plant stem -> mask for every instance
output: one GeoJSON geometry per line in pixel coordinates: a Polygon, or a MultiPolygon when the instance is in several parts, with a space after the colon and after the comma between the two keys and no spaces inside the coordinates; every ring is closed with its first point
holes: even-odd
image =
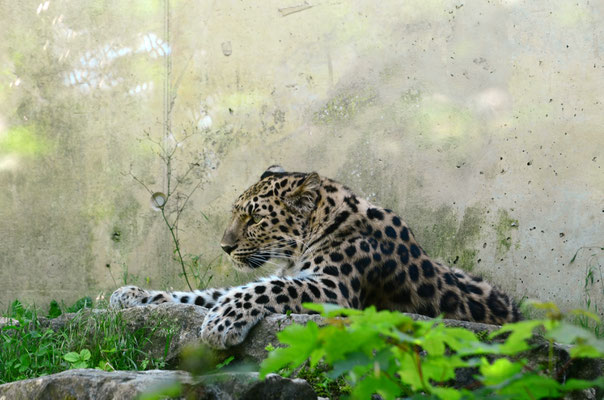
{"type": "Polygon", "coordinates": [[[554,376],[553,363],[553,339],[549,339],[548,357],[549,365],[549,372],[552,377],[554,376]]]}
{"type": "Polygon", "coordinates": [[[184,261],[180,250],[179,243],[178,239],[176,237],[174,227],[168,220],[165,214],[164,208],[162,206],[161,213],[163,218],[171,234],[175,247],[176,253],[177,251],[178,260],[181,265],[182,271],[183,271],[183,275],[186,281],[187,285],[192,292],[193,289],[190,284],[186,270],[184,261]]]}
{"type": "Polygon", "coordinates": [[[429,388],[428,388],[426,384],[423,376],[423,372],[421,366],[421,358],[419,352],[419,347],[415,345],[414,354],[415,354],[416,364],[423,389],[426,393],[430,393],[431,392],[429,388]]]}

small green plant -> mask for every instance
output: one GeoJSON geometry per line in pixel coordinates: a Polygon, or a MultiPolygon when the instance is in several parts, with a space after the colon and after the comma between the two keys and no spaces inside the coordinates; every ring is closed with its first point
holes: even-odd
{"type": "Polygon", "coordinates": [[[332,399],[348,395],[351,393],[351,388],[344,378],[341,377],[334,379],[328,376],[329,368],[323,364],[320,364],[313,368],[304,365],[296,375],[297,378],[305,379],[314,389],[318,396],[325,397],[332,399]]]}
{"type": "MultiPolygon", "coordinates": [[[[36,376],[44,375],[57,371],[56,366],[64,363],[57,349],[58,345],[53,331],[42,327],[39,323],[36,310],[25,307],[18,301],[14,301],[4,316],[15,322],[2,326],[0,333],[0,384],[36,376]]],[[[66,369],[64,365],[61,369],[66,369]]]]}
{"type": "Polygon", "coordinates": [[[204,265],[202,262],[201,255],[191,255],[187,255],[188,260],[186,263],[187,266],[195,283],[195,288],[202,290],[208,288],[213,278],[213,274],[209,273],[215,268],[213,267],[220,265],[223,256],[218,256],[208,264],[204,265]]]}
{"type": "Polygon", "coordinates": [[[80,353],[74,352],[69,352],[63,356],[63,359],[67,361],[72,369],[79,368],[88,368],[88,361],[91,357],[90,351],[86,349],[81,349],[80,353]]]}
{"type": "Polygon", "coordinates": [[[227,366],[234,360],[234,356],[230,356],[221,362],[216,365],[216,370],[222,369],[223,368],[227,366]]]}
{"type": "MultiPolygon", "coordinates": [[[[154,151],[165,166],[164,192],[153,191],[144,181],[130,170],[128,174],[150,194],[152,207],[161,214],[162,219],[169,232],[174,248],[173,252],[175,261],[180,265],[182,275],[189,289],[193,291],[187,270],[195,267],[198,262],[198,255],[187,260],[181,244],[179,235],[180,231],[179,225],[181,216],[194,193],[198,190],[205,181],[205,153],[196,153],[191,161],[185,163],[185,167],[179,168],[178,155],[183,152],[185,142],[193,137],[197,132],[197,128],[193,127],[188,131],[184,131],[178,139],[165,125],[164,138],[160,141],[152,139],[150,133],[146,132],[146,138],[152,145],[154,151]]],[[[205,276],[201,278],[203,285],[205,276]]],[[[204,218],[208,219],[203,213],[204,218]]]]}
{"type": "MultiPolygon", "coordinates": [[[[584,298],[584,303],[586,310],[598,314],[602,311],[598,306],[598,304],[592,300],[592,295],[594,291],[599,290],[600,294],[604,294],[604,276],[602,272],[602,267],[599,262],[598,257],[604,249],[604,247],[589,247],[583,246],[578,249],[568,264],[574,263],[577,257],[580,252],[589,250],[589,255],[586,260],[584,284],[583,286],[584,298]]],[[[595,321],[583,315],[578,315],[574,318],[576,323],[586,329],[592,330],[598,338],[604,337],[604,323],[595,321]]]]}
{"type": "MultiPolygon", "coordinates": [[[[403,396],[418,398],[462,399],[503,398],[526,399],[557,398],[570,391],[597,386],[604,387],[604,377],[594,381],[570,379],[562,383],[557,380],[570,363],[557,369],[553,351],[554,342],[574,344],[570,351],[571,361],[579,357],[604,357],[604,342],[599,340],[590,332],[565,321],[555,305],[548,303],[540,306],[546,313],[546,319],[525,321],[506,325],[487,336],[494,343],[485,343],[472,332],[465,329],[445,326],[440,320],[418,321],[398,312],[377,311],[372,307],[361,311],[340,308],[332,305],[304,304],[308,309],[320,311],[330,323],[322,327],[311,321],[305,326],[291,325],[278,334],[280,341],[289,347],[274,349],[261,366],[261,376],[287,368],[297,368],[309,360],[310,369],[316,368],[320,362],[328,366],[326,376],[331,379],[344,378],[351,388],[351,398],[366,399],[377,393],[385,399],[393,399],[403,396]],[[532,365],[523,355],[530,347],[529,341],[536,329],[541,329],[545,338],[549,341],[549,355],[546,365],[532,365]],[[456,378],[455,371],[460,368],[476,368],[479,373],[473,386],[455,389],[449,384],[456,378]]],[[[589,318],[598,318],[589,313],[585,313],[589,318]]]]}
{"type": "Polygon", "coordinates": [[[18,301],[13,302],[4,315],[10,322],[0,328],[0,384],[59,372],[71,368],[82,368],[93,367],[104,370],[141,370],[161,368],[165,367],[165,358],[171,337],[165,322],[160,320],[155,321],[150,325],[132,331],[117,312],[97,313],[87,310],[93,301],[89,298],[83,298],[70,307],[61,307],[55,302],[51,303],[48,315],[57,316],[65,312],[77,312],[64,326],[55,331],[49,328],[44,318],[39,318],[37,310],[32,307],[26,307],[18,301]],[[150,337],[157,331],[167,338],[163,356],[153,356],[147,352],[150,342],[150,337]]]}

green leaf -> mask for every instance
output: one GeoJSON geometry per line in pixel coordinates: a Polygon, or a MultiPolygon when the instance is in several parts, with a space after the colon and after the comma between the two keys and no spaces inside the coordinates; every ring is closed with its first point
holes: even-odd
{"type": "Polygon", "coordinates": [[[112,371],[114,370],[110,363],[104,360],[100,360],[97,367],[95,369],[106,371],[112,371]]]}
{"type": "Polygon", "coordinates": [[[234,356],[230,356],[222,362],[216,365],[216,369],[220,369],[228,365],[233,361],[235,357],[234,356]]]}
{"type": "Polygon", "coordinates": [[[162,384],[143,393],[137,398],[140,400],[158,400],[168,398],[182,397],[183,389],[181,382],[169,382],[171,383],[162,384]]]}
{"type": "Polygon", "coordinates": [[[467,365],[466,361],[454,355],[441,357],[428,357],[424,358],[421,364],[424,381],[444,382],[455,378],[455,368],[463,367],[467,365]]]}
{"type": "Polygon", "coordinates": [[[573,358],[599,358],[604,356],[604,352],[600,351],[595,347],[591,345],[577,345],[570,348],[570,356],[573,358]]]}
{"type": "Polygon", "coordinates": [[[303,303],[303,307],[309,310],[315,311],[321,313],[322,316],[326,317],[330,317],[352,315],[356,315],[361,314],[361,310],[346,308],[336,304],[326,303],[321,304],[313,303],[303,303]]]}
{"type": "Polygon", "coordinates": [[[86,361],[90,359],[91,357],[91,352],[87,349],[82,349],[80,353],[80,359],[84,361],[86,361]]]}
{"type": "Polygon", "coordinates": [[[600,319],[598,315],[589,311],[580,309],[574,309],[576,310],[571,310],[570,313],[574,315],[587,317],[587,318],[591,319],[597,323],[600,323],[600,319]]]}
{"type": "Polygon", "coordinates": [[[604,357],[604,341],[596,338],[592,332],[580,327],[567,322],[562,322],[554,328],[547,332],[545,336],[560,343],[567,344],[575,344],[570,350],[571,357],[604,357]]]}
{"type": "Polygon", "coordinates": [[[22,354],[19,358],[20,364],[26,368],[30,366],[31,360],[29,354],[22,354]]]}
{"type": "Polygon", "coordinates": [[[482,364],[480,367],[480,371],[484,378],[484,383],[488,385],[497,385],[513,377],[523,369],[523,364],[516,362],[511,362],[510,360],[503,358],[496,360],[493,364],[489,364],[487,360],[483,357],[482,364]]]}
{"type": "Polygon", "coordinates": [[[400,361],[401,368],[397,371],[400,377],[402,382],[406,384],[411,386],[415,390],[422,390],[424,385],[417,366],[416,358],[408,352],[405,352],[400,354],[398,358],[400,361]]]}
{"type": "Polygon", "coordinates": [[[546,337],[553,339],[558,342],[565,344],[571,344],[575,343],[579,339],[586,339],[592,336],[588,331],[578,326],[567,323],[561,324],[546,333],[546,337]]]}
{"type": "Polygon", "coordinates": [[[75,352],[70,352],[66,354],[63,357],[66,361],[70,363],[74,363],[80,360],[80,354],[79,354],[75,352]]]}
{"type": "Polygon", "coordinates": [[[559,396],[560,392],[560,384],[552,378],[536,374],[526,373],[528,374],[520,374],[517,379],[513,380],[498,391],[502,394],[512,395],[515,398],[538,399],[546,397],[551,397],[555,398],[559,396]]]}
{"type": "Polygon", "coordinates": [[[446,400],[458,400],[462,398],[462,393],[458,390],[453,388],[439,387],[434,387],[431,391],[441,399],[446,400]]]}
{"type": "Polygon", "coordinates": [[[533,336],[533,330],[537,327],[543,325],[543,321],[539,320],[529,320],[505,324],[498,330],[489,335],[490,339],[507,332],[511,332],[505,343],[500,346],[499,351],[500,354],[508,355],[512,355],[528,349],[529,347],[527,340],[533,336]]]}
{"type": "Polygon", "coordinates": [[[566,382],[564,384],[562,388],[566,391],[578,390],[582,390],[595,387],[597,386],[604,389],[604,377],[601,377],[590,381],[578,379],[570,379],[566,382]]]}
{"type": "Polygon", "coordinates": [[[373,394],[378,394],[385,399],[395,399],[400,395],[401,389],[396,383],[389,379],[383,374],[378,375],[380,376],[370,376],[360,381],[353,389],[352,394],[353,398],[360,399],[371,399],[373,394]]]}
{"type": "Polygon", "coordinates": [[[371,363],[371,359],[365,354],[361,352],[357,352],[349,354],[347,358],[334,363],[332,370],[327,373],[328,376],[333,379],[337,378],[354,369],[354,367],[361,365],[366,365],[371,363]]]}
{"type": "Polygon", "coordinates": [[[287,365],[292,364],[297,367],[308,359],[315,348],[318,336],[318,327],[316,323],[312,321],[304,326],[294,324],[289,326],[277,334],[278,337],[282,343],[291,345],[286,348],[279,348],[269,353],[269,356],[261,363],[261,378],[263,379],[266,374],[271,372],[275,372],[287,365]]]}
{"type": "Polygon", "coordinates": [[[569,263],[570,264],[574,263],[578,254],[581,249],[580,247],[575,253],[571,259],[569,263]]]}

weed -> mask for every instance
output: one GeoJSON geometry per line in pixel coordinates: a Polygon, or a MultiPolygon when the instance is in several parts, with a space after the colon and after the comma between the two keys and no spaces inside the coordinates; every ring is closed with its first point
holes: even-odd
{"type": "MultiPolygon", "coordinates": [[[[147,184],[130,170],[128,174],[151,195],[152,208],[160,212],[163,221],[170,234],[174,249],[174,259],[181,267],[182,274],[189,289],[193,291],[187,271],[187,263],[191,269],[198,262],[198,258],[192,258],[188,263],[181,247],[179,235],[180,230],[179,226],[180,218],[191,198],[204,182],[205,170],[204,153],[199,153],[194,160],[187,162],[184,171],[177,171],[178,154],[182,153],[183,146],[187,140],[194,136],[197,128],[193,128],[189,131],[184,131],[180,138],[176,138],[170,129],[166,128],[164,140],[158,141],[152,139],[150,133],[146,132],[147,140],[154,145],[154,150],[164,165],[165,176],[164,181],[164,193],[151,190],[147,184]],[[190,177],[195,175],[197,178],[190,177]]],[[[202,214],[206,219],[208,217],[202,214]]]]}
{"type": "MultiPolygon", "coordinates": [[[[598,261],[598,256],[597,251],[603,251],[604,247],[594,246],[581,246],[575,253],[569,263],[570,264],[574,263],[579,253],[584,250],[588,250],[592,252],[586,260],[585,271],[585,275],[583,284],[584,300],[584,305],[587,311],[596,315],[602,312],[601,308],[592,299],[593,290],[601,290],[600,295],[604,295],[604,276],[601,265],[598,261]],[[600,287],[596,287],[598,282],[600,287]]],[[[593,331],[597,338],[604,338],[604,322],[597,322],[584,314],[580,313],[575,315],[574,322],[578,325],[586,329],[593,331]]]]}
{"type": "Polygon", "coordinates": [[[213,274],[209,273],[217,266],[220,265],[222,260],[222,256],[215,257],[208,265],[203,265],[201,261],[201,255],[192,255],[188,254],[187,257],[189,261],[186,263],[193,279],[195,283],[195,288],[202,290],[208,288],[213,278],[213,274]]]}
{"type": "Polygon", "coordinates": [[[133,332],[127,326],[120,313],[113,311],[98,313],[88,309],[92,302],[90,298],[83,298],[70,307],[60,307],[57,302],[51,302],[49,316],[57,316],[66,311],[76,311],[75,317],[56,330],[50,329],[48,320],[39,317],[36,308],[26,307],[18,301],[13,302],[5,314],[12,322],[0,328],[0,384],[59,372],[71,368],[93,367],[105,370],[139,370],[163,368],[171,336],[168,331],[166,347],[163,356],[155,357],[144,351],[149,347],[150,337],[164,325],[162,321],[154,321],[152,325],[141,328],[133,332]]]}
{"type": "Polygon", "coordinates": [[[74,352],[69,352],[63,356],[63,359],[70,363],[71,367],[75,369],[80,368],[88,368],[88,361],[91,357],[91,352],[87,349],[81,349],[80,353],[74,352]]]}
{"type": "Polygon", "coordinates": [[[297,378],[305,379],[313,388],[315,392],[318,396],[325,397],[332,399],[336,399],[351,393],[351,388],[344,378],[340,377],[333,379],[327,375],[330,369],[326,364],[320,364],[313,368],[305,365],[296,375],[297,378]]]}

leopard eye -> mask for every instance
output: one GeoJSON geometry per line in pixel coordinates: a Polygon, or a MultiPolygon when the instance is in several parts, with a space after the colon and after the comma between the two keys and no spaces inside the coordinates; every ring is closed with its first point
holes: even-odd
{"type": "Polygon", "coordinates": [[[254,222],[255,223],[259,223],[262,219],[263,217],[257,214],[252,214],[252,216],[251,217],[254,222]]]}

